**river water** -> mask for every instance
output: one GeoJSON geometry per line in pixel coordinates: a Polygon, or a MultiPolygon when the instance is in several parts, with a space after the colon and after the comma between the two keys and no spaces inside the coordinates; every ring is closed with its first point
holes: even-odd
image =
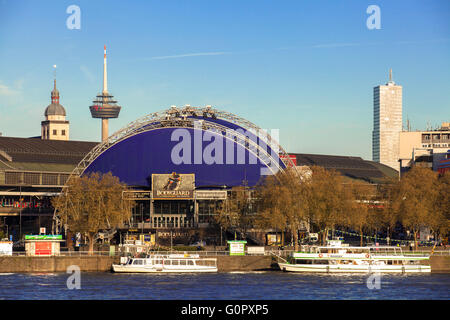
{"type": "Polygon", "coordinates": [[[417,299],[448,300],[450,296],[450,274],[400,275],[383,275],[379,277],[366,275],[325,275],[286,273],[275,271],[265,272],[197,274],[124,274],[88,272],[80,272],[79,283],[68,273],[18,274],[0,274],[0,299],[9,300],[64,300],[68,299],[83,300],[131,300],[142,299],[183,300],[310,300],[336,299],[355,300],[377,299],[388,300],[412,300],[417,299]],[[67,282],[74,289],[68,289],[67,282]],[[75,289],[78,283],[80,289],[75,289]]]}

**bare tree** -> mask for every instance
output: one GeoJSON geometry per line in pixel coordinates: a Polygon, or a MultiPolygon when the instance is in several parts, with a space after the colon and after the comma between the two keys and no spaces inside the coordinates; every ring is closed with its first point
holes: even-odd
{"type": "Polygon", "coordinates": [[[351,183],[346,186],[350,193],[347,197],[348,205],[348,211],[344,221],[345,225],[357,231],[360,235],[360,245],[363,246],[363,238],[365,233],[377,228],[379,223],[376,212],[370,202],[375,198],[376,194],[373,192],[373,188],[369,185],[361,183],[351,183]]]}
{"type": "Polygon", "coordinates": [[[268,176],[261,185],[257,187],[257,195],[259,202],[259,213],[256,221],[261,226],[270,226],[277,229],[285,230],[289,230],[293,237],[294,243],[294,250],[298,250],[298,229],[304,224],[308,217],[308,187],[309,181],[298,175],[297,172],[291,169],[288,169],[283,172],[279,172],[276,176],[268,176]]]}
{"type": "Polygon", "coordinates": [[[394,199],[398,198],[400,191],[399,187],[398,178],[388,178],[379,186],[377,199],[381,201],[381,208],[377,211],[379,216],[378,222],[380,227],[386,228],[387,236],[391,238],[392,233],[396,225],[399,221],[399,216],[398,212],[394,209],[394,199]]]}
{"type": "Polygon", "coordinates": [[[438,178],[438,193],[436,207],[436,213],[434,221],[432,223],[432,227],[436,234],[436,240],[439,235],[448,235],[450,224],[450,171],[448,171],[438,178]]]}
{"type": "Polygon", "coordinates": [[[398,215],[403,226],[409,229],[413,232],[415,245],[417,248],[417,235],[422,227],[431,227],[435,225],[436,215],[436,206],[439,193],[438,188],[437,173],[427,168],[414,167],[402,177],[397,186],[393,188],[394,192],[392,199],[392,207],[398,215]]]}
{"type": "Polygon", "coordinates": [[[245,186],[240,186],[232,188],[230,197],[223,201],[218,213],[215,217],[216,222],[225,230],[233,228],[246,236],[247,231],[251,226],[253,222],[253,201],[251,197],[251,190],[245,186]]]}
{"type": "Polygon", "coordinates": [[[104,174],[93,173],[80,177],[76,177],[69,180],[66,191],[61,193],[61,195],[53,199],[52,203],[61,219],[62,223],[67,225],[69,230],[75,233],[79,232],[87,236],[89,243],[89,253],[93,253],[94,242],[95,236],[99,230],[116,228],[120,226],[131,217],[131,209],[134,203],[130,201],[123,200],[122,193],[128,189],[126,185],[120,182],[119,178],[115,177],[110,173],[104,174]]]}
{"type": "Polygon", "coordinates": [[[341,174],[334,170],[328,170],[322,167],[315,166],[311,167],[312,173],[309,196],[309,211],[315,222],[323,232],[322,235],[322,241],[325,245],[326,238],[329,230],[333,230],[337,225],[344,225],[348,220],[346,216],[353,205],[352,202],[354,199],[351,192],[345,188],[343,178],[341,174]]]}

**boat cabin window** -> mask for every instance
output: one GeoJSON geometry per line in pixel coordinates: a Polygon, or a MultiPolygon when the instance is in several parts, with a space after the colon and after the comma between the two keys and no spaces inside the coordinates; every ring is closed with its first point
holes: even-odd
{"type": "Polygon", "coordinates": [[[311,264],[312,262],[312,260],[306,260],[296,259],[295,262],[297,264],[311,264]]]}
{"type": "Polygon", "coordinates": [[[180,260],[180,265],[186,265],[186,260],[180,260]]]}
{"type": "Polygon", "coordinates": [[[194,265],[193,261],[191,260],[189,260],[188,263],[188,265],[194,265]]]}
{"type": "Polygon", "coordinates": [[[179,260],[171,260],[171,264],[174,265],[179,265],[179,260]]]}
{"type": "Polygon", "coordinates": [[[142,265],[143,263],[143,261],[141,260],[134,260],[133,263],[133,265],[142,265]]]}

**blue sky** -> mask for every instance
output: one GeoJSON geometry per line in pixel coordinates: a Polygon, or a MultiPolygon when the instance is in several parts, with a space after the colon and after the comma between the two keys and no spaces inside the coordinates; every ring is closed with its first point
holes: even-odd
{"type": "Polygon", "coordinates": [[[103,44],[108,48],[108,89],[123,107],[119,118],[110,120],[110,134],[143,115],[175,105],[213,106],[239,115],[266,129],[279,129],[281,145],[289,152],[314,153],[359,156],[370,160],[373,107],[373,86],[387,82],[389,68],[393,69],[394,80],[403,87],[403,119],[409,118],[413,129],[425,129],[428,122],[435,126],[450,119],[450,1],[362,1],[300,1],[48,1],[0,0],[0,131],[6,136],[27,137],[40,135],[40,123],[44,118],[44,110],[49,103],[53,77],[53,65],[57,64],[57,83],[71,128],[71,140],[100,141],[100,119],[91,119],[88,107],[102,87],[103,44]],[[379,5],[381,12],[381,29],[369,30],[365,24],[369,16],[365,11],[369,5],[379,5]],[[81,28],[72,30],[66,28],[67,7],[73,4],[81,9],[81,28]]]}

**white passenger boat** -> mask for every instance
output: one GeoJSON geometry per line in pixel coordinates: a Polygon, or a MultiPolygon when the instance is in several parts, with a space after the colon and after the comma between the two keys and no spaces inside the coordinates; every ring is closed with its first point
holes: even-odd
{"type": "Polygon", "coordinates": [[[420,273],[431,272],[431,268],[429,264],[429,256],[424,255],[404,254],[400,247],[386,246],[362,247],[354,247],[343,244],[340,240],[332,240],[325,246],[312,246],[302,252],[296,252],[291,255],[285,263],[277,263],[282,271],[303,272],[336,273],[420,273]]]}
{"type": "Polygon", "coordinates": [[[113,264],[112,268],[114,272],[131,273],[185,273],[208,272],[217,272],[217,259],[213,258],[200,258],[199,255],[189,254],[170,254],[168,255],[149,255],[144,258],[126,258],[119,264],[113,264]]]}

